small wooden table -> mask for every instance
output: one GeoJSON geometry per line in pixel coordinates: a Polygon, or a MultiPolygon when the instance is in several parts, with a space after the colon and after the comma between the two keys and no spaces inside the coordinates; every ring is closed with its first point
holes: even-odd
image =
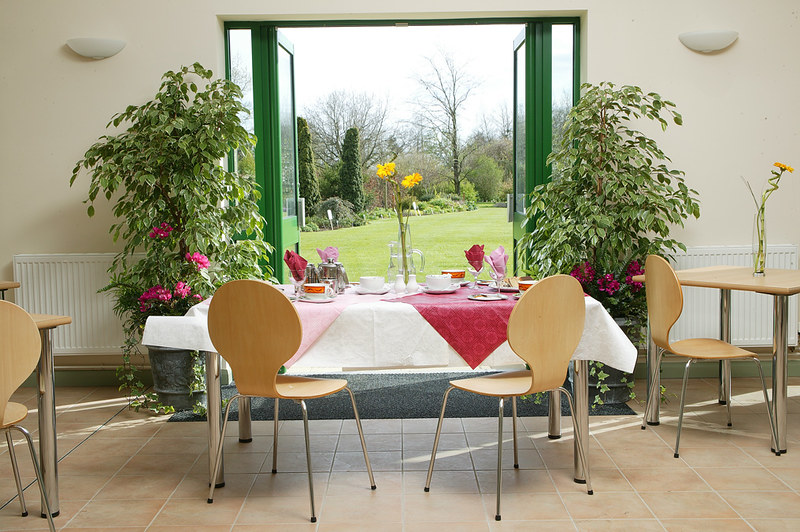
{"type": "Polygon", "coordinates": [[[20,287],[20,283],[12,281],[4,281],[0,280],[0,299],[3,300],[5,299],[5,291],[9,289],[14,289],[20,287]]]}
{"type": "MultiPolygon", "coordinates": [[[[766,275],[762,277],[754,277],[752,267],[712,266],[707,267],[675,271],[682,286],[715,288],[720,290],[720,338],[729,343],[731,339],[731,290],[748,291],[772,295],[774,299],[772,384],[772,406],[778,437],[778,442],[772,442],[774,451],[786,452],[786,411],[788,375],[787,355],[788,351],[788,297],[800,293],[800,270],[766,269],[766,275]]],[[[652,390],[660,390],[660,379],[658,368],[654,368],[656,361],[656,351],[652,345],[648,345],[647,365],[648,369],[648,398],[652,390]]],[[[731,377],[729,360],[722,364],[720,402],[730,401],[731,377]]],[[[645,412],[645,418],[648,424],[659,424],[659,400],[648,401],[648,406],[645,412]]],[[[634,281],[642,282],[646,280],[646,275],[634,277],[634,281]]]]}
{"type": "Polygon", "coordinates": [[[39,442],[40,466],[51,513],[54,518],[60,513],[59,503],[57,466],[57,442],[55,422],[56,412],[54,396],[55,381],[52,345],[52,330],[59,326],[72,323],[71,317],[67,316],[39,314],[30,314],[40,331],[41,339],[41,352],[39,364],[37,368],[39,442]]]}

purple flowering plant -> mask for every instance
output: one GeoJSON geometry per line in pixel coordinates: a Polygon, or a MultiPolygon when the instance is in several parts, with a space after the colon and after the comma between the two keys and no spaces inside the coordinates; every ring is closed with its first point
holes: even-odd
{"type": "Polygon", "coordinates": [[[618,270],[604,271],[598,272],[588,260],[577,265],[571,270],[570,275],[576,278],[581,284],[585,293],[599,301],[613,317],[623,320],[626,324],[641,323],[641,316],[646,314],[646,301],[643,283],[633,282],[633,277],[645,273],[639,260],[634,260],[618,270]]]}

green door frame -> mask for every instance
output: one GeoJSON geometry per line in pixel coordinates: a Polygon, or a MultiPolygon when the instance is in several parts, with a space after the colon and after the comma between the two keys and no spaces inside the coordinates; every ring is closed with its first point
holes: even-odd
{"type": "MultiPolygon", "coordinates": [[[[579,98],[580,76],[580,19],[576,17],[557,17],[553,18],[526,18],[367,20],[335,21],[271,21],[251,22],[229,21],[225,23],[226,72],[230,77],[230,57],[227,29],[251,29],[253,64],[254,128],[258,141],[255,152],[257,182],[263,192],[260,204],[261,213],[267,222],[264,234],[266,239],[275,248],[270,260],[275,276],[280,280],[284,278],[283,255],[283,227],[289,220],[284,220],[282,214],[282,183],[280,178],[267,180],[267,176],[280,176],[280,141],[277,72],[278,27],[338,27],[411,25],[419,26],[442,25],[508,24],[524,24],[526,47],[525,83],[526,131],[526,197],[534,187],[547,182],[550,177],[550,168],[545,161],[552,148],[552,54],[551,29],[553,24],[572,24],[574,28],[573,58],[574,102],[579,98]]],[[[524,232],[533,229],[528,225],[523,226],[524,216],[517,213],[516,194],[514,194],[514,243],[524,232]]],[[[515,254],[515,272],[518,267],[515,254]]]]}

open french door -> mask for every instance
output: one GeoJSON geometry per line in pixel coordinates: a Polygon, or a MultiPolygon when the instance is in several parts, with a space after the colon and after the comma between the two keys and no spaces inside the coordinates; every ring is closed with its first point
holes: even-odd
{"type": "Polygon", "coordinates": [[[551,170],[546,161],[558,138],[561,127],[569,109],[577,100],[579,89],[579,64],[577,51],[579,34],[577,21],[540,20],[526,23],[526,27],[514,41],[513,140],[514,151],[513,216],[514,269],[518,274],[525,266],[526,256],[518,247],[518,240],[534,227],[526,220],[525,211],[529,204],[529,195],[535,187],[552,179],[551,170]]]}

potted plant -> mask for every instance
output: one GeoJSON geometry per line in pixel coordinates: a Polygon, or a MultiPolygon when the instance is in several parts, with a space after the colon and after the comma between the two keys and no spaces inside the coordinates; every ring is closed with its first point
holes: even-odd
{"type": "MultiPolygon", "coordinates": [[[[582,85],[583,95],[567,116],[558,145],[547,160],[552,169],[551,181],[533,189],[526,214],[531,230],[520,242],[526,259],[526,272],[537,278],[558,273],[570,273],[581,281],[585,291],[603,304],[611,315],[631,330],[639,331],[646,322],[645,290],[631,280],[648,254],[663,254],[686,249],[684,245],[670,236],[671,227],[682,226],[689,216],[699,217],[698,193],[686,185],[683,172],[668,166],[671,161],[654,140],[635,128],[635,122],[655,121],[665,131],[670,121],[679,126],[683,122],[673,103],[652,92],[646,94],[637,86],[616,86],[606,81],[597,85],[587,84],[582,85]]],[[[597,391],[606,391],[608,375],[601,366],[592,368],[600,380],[597,391]]],[[[622,376],[625,398],[632,387],[632,379],[622,376]]],[[[604,403],[603,396],[596,396],[595,402],[604,403]]],[[[642,335],[636,333],[633,338],[636,344],[642,335]]]]}
{"type": "MultiPolygon", "coordinates": [[[[230,279],[261,278],[270,271],[265,265],[270,247],[263,239],[264,221],[256,205],[260,194],[253,176],[228,171],[219,163],[235,149],[250,150],[256,141],[242,125],[240,117],[248,110],[240,103],[241,91],[233,82],[222,79],[212,79],[213,73],[198,64],[165,73],[155,99],[115,115],[107,126],[127,126],[120,134],[104,136],[88,150],[72,171],[71,186],[83,168],[90,174],[87,214],[92,217],[98,194],[113,202],[114,221],[109,230],[115,242],[121,238],[125,245],[112,262],[110,284],[104,288],[113,294],[116,312],[124,321],[123,365],[118,369],[121,385],[133,397],[132,406],[152,406],[152,396],[142,396],[143,387],[130,356],[139,353],[139,343],[146,318],[151,315],[183,315],[192,305],[214,293],[214,289],[230,279]]],[[[156,351],[150,350],[154,381],[160,378],[156,351]]],[[[190,355],[183,355],[182,367],[192,367],[190,355]]],[[[194,378],[179,375],[188,396],[187,382],[194,378]]]]}

